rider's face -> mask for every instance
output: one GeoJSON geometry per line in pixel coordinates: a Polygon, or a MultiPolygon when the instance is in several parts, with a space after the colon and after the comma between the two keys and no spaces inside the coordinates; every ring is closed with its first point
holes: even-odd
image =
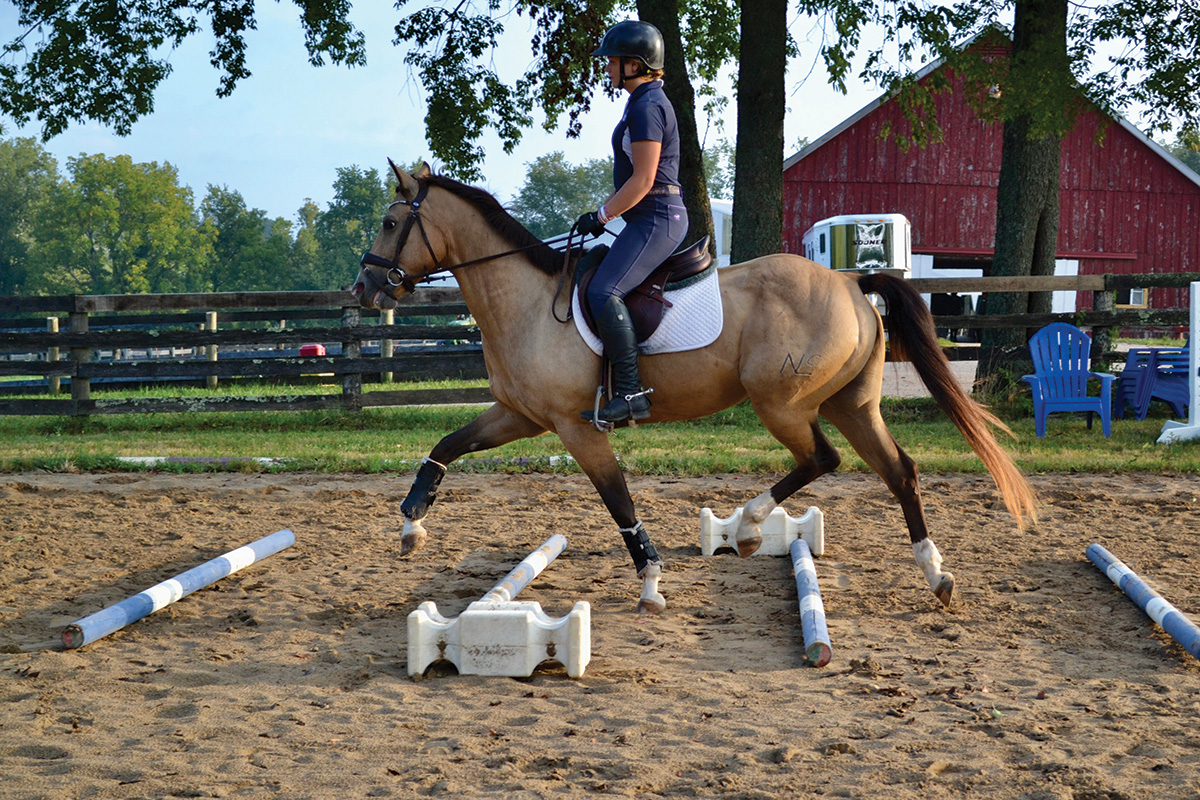
{"type": "Polygon", "coordinates": [[[620,88],[620,80],[621,60],[619,57],[609,56],[606,71],[610,81],[611,88],[620,88]]]}

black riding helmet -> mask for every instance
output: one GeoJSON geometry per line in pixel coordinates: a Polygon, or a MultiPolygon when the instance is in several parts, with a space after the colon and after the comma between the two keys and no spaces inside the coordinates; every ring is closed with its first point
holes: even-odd
{"type": "Polygon", "coordinates": [[[607,31],[598,49],[593,52],[593,56],[609,56],[636,59],[651,70],[660,70],[664,68],[665,44],[661,33],[654,25],[636,20],[626,20],[618,23],[607,31]]]}

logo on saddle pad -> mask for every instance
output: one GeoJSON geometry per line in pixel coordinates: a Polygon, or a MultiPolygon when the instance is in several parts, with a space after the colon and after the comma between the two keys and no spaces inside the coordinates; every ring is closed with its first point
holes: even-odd
{"type": "MultiPolygon", "coordinates": [[[[715,341],[722,329],[723,317],[717,268],[708,251],[708,237],[671,256],[640,285],[624,298],[635,328],[641,352],[648,354],[676,352],[701,348],[715,341]]],[[[577,289],[572,294],[572,313],[581,336],[597,356],[603,353],[602,343],[596,334],[594,321],[586,301],[586,292],[597,267],[609,250],[606,245],[597,245],[581,258],[576,270],[577,289]]]]}

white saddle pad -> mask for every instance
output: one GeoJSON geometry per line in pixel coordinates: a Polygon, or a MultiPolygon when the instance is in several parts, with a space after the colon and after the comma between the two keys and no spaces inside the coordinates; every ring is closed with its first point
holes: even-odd
{"type": "MultiPolygon", "coordinates": [[[[664,296],[672,305],[666,309],[661,324],[648,340],[639,343],[639,350],[645,354],[680,352],[705,347],[717,339],[723,328],[723,311],[717,270],[713,269],[707,277],[678,289],[669,289],[664,296]]],[[[580,307],[578,292],[572,293],[572,312],[578,332],[594,353],[601,356],[603,349],[601,341],[588,327],[580,307]]]]}

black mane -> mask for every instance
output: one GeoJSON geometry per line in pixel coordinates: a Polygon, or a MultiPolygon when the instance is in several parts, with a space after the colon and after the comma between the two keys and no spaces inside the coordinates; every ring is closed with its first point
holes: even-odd
{"type": "Polygon", "coordinates": [[[549,275],[557,275],[563,269],[563,255],[543,243],[503,208],[493,195],[482,189],[464,184],[458,181],[442,175],[432,175],[424,179],[432,186],[444,189],[472,205],[498,234],[516,248],[534,246],[525,253],[537,268],[549,275]]]}

